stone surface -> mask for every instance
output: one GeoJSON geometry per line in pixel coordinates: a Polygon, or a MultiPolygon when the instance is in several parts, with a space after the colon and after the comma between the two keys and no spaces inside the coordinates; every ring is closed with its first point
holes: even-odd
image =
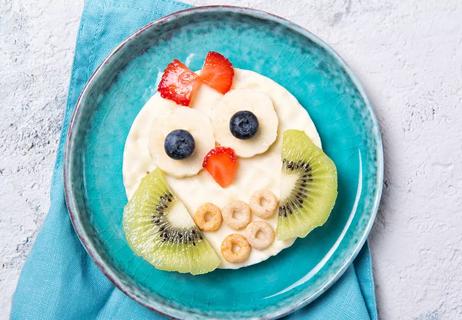
{"type": "MultiPolygon", "coordinates": [[[[227,1],[227,3],[263,9],[287,18],[304,26],[322,38],[343,56],[365,85],[374,105],[382,128],[386,161],[384,191],[380,212],[370,238],[374,260],[377,295],[381,319],[462,319],[462,161],[462,9],[460,0],[423,1],[415,0],[398,1],[386,0],[323,0],[301,1],[296,0],[248,1],[227,1]]],[[[72,62],[74,45],[83,1],[49,0],[0,0],[0,176],[0,319],[7,319],[11,298],[19,273],[47,211],[49,203],[48,192],[72,62]]],[[[193,4],[216,4],[216,1],[193,0],[193,4]]]]}

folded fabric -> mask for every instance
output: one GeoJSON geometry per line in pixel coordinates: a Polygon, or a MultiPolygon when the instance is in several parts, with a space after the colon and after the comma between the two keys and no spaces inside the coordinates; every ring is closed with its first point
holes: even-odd
{"type": "MultiPolygon", "coordinates": [[[[84,7],[76,45],[74,62],[61,138],[58,149],[51,189],[50,210],[29,257],[22,271],[13,299],[11,320],[25,319],[44,320],[61,319],[164,319],[162,316],[143,307],[118,290],[99,270],[85,251],[75,234],[70,221],[64,199],[63,182],[63,148],[70,118],[79,95],[90,75],[109,52],[121,41],[136,30],[149,22],[175,11],[189,7],[185,4],[166,0],[140,0],[136,1],[110,0],[87,0],[84,7]]],[[[366,245],[355,261],[337,283],[313,303],[287,317],[287,319],[339,319],[346,320],[377,319],[372,271],[369,251],[366,245]]]]}

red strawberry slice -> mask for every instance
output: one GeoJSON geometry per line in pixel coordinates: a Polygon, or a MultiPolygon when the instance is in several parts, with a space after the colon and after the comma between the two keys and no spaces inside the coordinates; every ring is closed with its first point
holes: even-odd
{"type": "Polygon", "coordinates": [[[192,98],[199,85],[198,76],[182,63],[179,60],[175,59],[168,65],[163,74],[160,82],[158,86],[158,90],[163,98],[172,100],[178,104],[185,106],[189,106],[192,98]]]}
{"type": "Polygon", "coordinates": [[[210,174],[218,184],[224,188],[230,185],[235,179],[238,167],[238,159],[233,149],[219,146],[213,149],[204,157],[203,166],[210,174]]]}
{"type": "Polygon", "coordinates": [[[207,54],[205,62],[202,70],[200,76],[201,81],[210,86],[221,93],[224,94],[230,90],[232,83],[234,74],[234,70],[232,65],[229,60],[219,53],[212,51],[207,54]]]}

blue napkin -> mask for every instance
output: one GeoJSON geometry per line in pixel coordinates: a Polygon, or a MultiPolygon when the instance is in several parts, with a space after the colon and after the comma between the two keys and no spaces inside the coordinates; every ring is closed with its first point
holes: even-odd
{"type": "MultiPolygon", "coordinates": [[[[60,320],[73,319],[145,319],[158,320],[164,318],[140,305],[119,291],[100,271],[87,254],[75,234],[69,219],[63,193],[63,146],[70,118],[79,94],[93,71],[107,54],[121,41],[136,30],[147,23],[175,11],[189,7],[184,4],[166,0],[140,0],[136,1],[110,0],[86,0],[77,40],[74,62],[62,132],[52,181],[50,210],[29,257],[22,271],[13,299],[11,315],[11,320],[28,319],[60,320]]],[[[287,319],[313,319],[348,320],[377,319],[377,315],[370,254],[366,244],[353,264],[335,285],[313,303],[287,317],[287,319]]]]}

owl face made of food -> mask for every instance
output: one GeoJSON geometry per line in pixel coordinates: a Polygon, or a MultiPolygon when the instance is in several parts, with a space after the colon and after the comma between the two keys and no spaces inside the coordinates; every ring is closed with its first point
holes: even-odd
{"type": "Polygon", "coordinates": [[[176,59],[168,65],[159,82],[158,91],[144,106],[133,123],[125,145],[123,168],[124,183],[129,201],[124,211],[124,229],[128,242],[136,254],[144,258],[158,269],[199,274],[212,271],[216,268],[235,269],[255,264],[275,255],[292,244],[297,237],[304,237],[314,228],[325,223],[334,204],[337,192],[337,175],[334,164],[322,151],[319,135],[307,112],[289,92],[274,81],[255,72],[234,68],[228,60],[219,53],[209,52],[201,71],[194,73],[176,59]]]}

